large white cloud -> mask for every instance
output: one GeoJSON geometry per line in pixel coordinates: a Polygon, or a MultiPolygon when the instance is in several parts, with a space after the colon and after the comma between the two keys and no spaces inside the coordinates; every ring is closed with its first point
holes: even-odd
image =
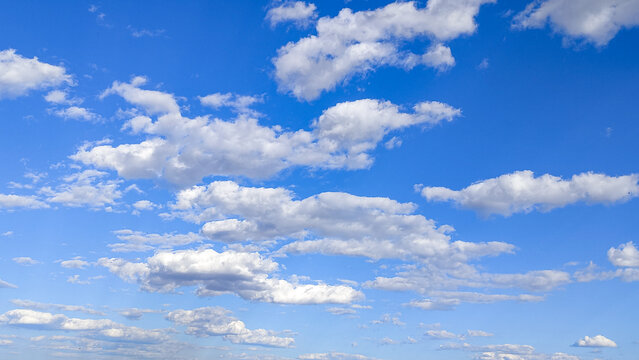
{"type": "Polygon", "coordinates": [[[291,93],[299,99],[312,100],[318,97],[322,91],[331,90],[354,74],[361,74],[384,65],[396,66],[409,69],[419,64],[423,64],[440,68],[454,64],[450,50],[440,43],[462,36],[474,33],[477,26],[474,19],[483,3],[495,2],[491,0],[429,0],[425,8],[418,8],[414,2],[395,2],[374,10],[354,12],[347,8],[341,10],[337,16],[319,18],[316,27],[317,35],[312,35],[290,43],[278,50],[278,56],[273,60],[275,67],[275,76],[281,90],[291,93]],[[416,38],[430,38],[433,43],[432,47],[422,56],[402,49],[402,44],[416,38]]]}
{"type": "Polygon", "coordinates": [[[425,187],[421,190],[421,194],[430,201],[451,201],[465,208],[469,208],[485,215],[492,214],[498,214],[506,216],[520,212],[529,212],[534,210],[547,211],[578,202],[611,204],[617,202],[623,202],[639,195],[639,175],[635,174],[615,177],[590,172],[573,175],[571,179],[567,180],[547,174],[535,177],[532,171],[525,170],[503,175],[498,177],[477,182],[463,189],[457,191],[442,187],[425,187]]]}
{"type": "Polygon", "coordinates": [[[581,347],[617,347],[617,344],[612,340],[602,335],[597,335],[592,337],[586,336],[575,343],[574,346],[581,347]]]}
{"type": "MultiPolygon", "coordinates": [[[[284,169],[296,166],[331,169],[361,169],[369,167],[373,161],[370,153],[388,132],[419,124],[430,126],[445,121],[450,121],[460,114],[460,110],[439,102],[423,102],[414,106],[411,112],[402,112],[398,106],[386,101],[366,99],[338,104],[326,110],[313,125],[312,130],[285,131],[279,126],[268,127],[260,125],[250,114],[240,113],[235,120],[225,121],[207,116],[188,118],[181,115],[179,106],[173,95],[153,90],[146,90],[139,88],[146,80],[137,76],[131,83],[115,82],[103,95],[117,94],[149,115],[159,115],[155,121],[145,115],[138,115],[126,122],[123,129],[145,134],[147,139],[139,143],[114,146],[103,144],[87,144],[70,158],[88,165],[115,170],[122,176],[128,178],[163,178],[175,184],[188,185],[197,183],[205,176],[244,176],[254,178],[265,178],[273,175],[284,169]]],[[[218,95],[214,101],[207,97],[200,99],[209,104],[224,104],[230,100],[237,108],[239,100],[219,99],[218,95]]]]}
{"type": "Polygon", "coordinates": [[[72,82],[64,67],[47,64],[39,61],[37,57],[31,59],[23,57],[15,52],[14,48],[0,51],[0,98],[10,97],[11,98],[27,94],[30,90],[43,89],[63,84],[72,82]]]}
{"type": "Polygon", "coordinates": [[[446,225],[437,227],[434,221],[414,213],[415,205],[411,203],[400,203],[389,198],[356,196],[348,193],[333,192],[321,193],[298,201],[292,191],[282,188],[243,187],[232,181],[218,181],[205,186],[196,186],[180,191],[171,207],[174,211],[173,215],[197,222],[205,222],[201,232],[211,239],[223,242],[298,239],[284,246],[279,253],[321,253],[325,254],[363,256],[375,259],[386,258],[415,259],[448,262],[464,262],[473,258],[513,251],[512,245],[500,242],[474,243],[451,240],[448,234],[453,229],[446,225]]]}
{"type": "Polygon", "coordinates": [[[219,307],[205,307],[192,310],[177,310],[169,312],[166,318],[177,325],[186,326],[186,333],[200,337],[205,336],[223,336],[225,340],[241,344],[249,344],[279,347],[292,347],[294,343],[294,338],[278,336],[276,332],[263,329],[248,329],[244,322],[232,317],[229,310],[219,307]]]}
{"type": "Polygon", "coordinates": [[[290,304],[349,303],[359,299],[363,296],[360,292],[348,286],[319,283],[303,284],[296,281],[291,282],[269,276],[279,269],[279,264],[257,253],[238,252],[230,250],[223,252],[217,252],[211,249],[168,251],[159,252],[142,262],[132,262],[115,258],[102,258],[97,262],[125,280],[138,282],[142,288],[148,291],[171,291],[184,286],[198,286],[197,294],[201,296],[215,296],[228,293],[236,294],[245,299],[255,301],[290,304]]]}
{"type": "Polygon", "coordinates": [[[639,0],[583,0],[579,1],[569,0],[536,0],[529,4],[526,9],[515,17],[515,27],[526,28],[542,28],[549,24],[555,32],[560,33],[569,39],[582,39],[598,46],[605,46],[623,28],[631,28],[639,25],[639,0]]]}

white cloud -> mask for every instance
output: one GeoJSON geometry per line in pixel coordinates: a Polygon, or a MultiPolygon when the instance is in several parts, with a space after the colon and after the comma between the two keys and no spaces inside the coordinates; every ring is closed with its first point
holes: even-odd
{"type": "Polygon", "coordinates": [[[452,201],[465,208],[469,208],[485,215],[496,214],[507,216],[520,212],[529,212],[534,210],[547,211],[582,201],[591,204],[599,203],[608,204],[626,201],[639,195],[639,175],[635,174],[615,177],[589,172],[575,175],[569,180],[547,174],[535,178],[533,172],[526,170],[503,175],[498,177],[477,182],[461,190],[457,191],[442,187],[425,187],[421,190],[421,194],[430,201],[452,201]]]}
{"type": "Polygon", "coordinates": [[[537,0],[529,4],[526,9],[517,15],[514,20],[514,26],[521,28],[543,28],[549,23],[553,31],[563,35],[568,39],[582,39],[599,47],[604,46],[623,28],[631,28],[639,25],[639,0],[588,0],[584,1],[564,0],[537,0]]]}
{"type": "Polygon", "coordinates": [[[70,107],[54,111],[55,114],[60,117],[65,119],[78,120],[91,121],[99,119],[99,116],[90,110],[86,108],[75,106],[70,106],[70,107]]]}
{"type": "Polygon", "coordinates": [[[71,98],[73,99],[68,98],[68,93],[64,90],[55,89],[57,90],[52,90],[45,95],[44,98],[47,102],[54,104],[61,105],[63,104],[68,105],[76,105],[82,103],[82,99],[76,98],[71,98]]]}
{"type": "Polygon", "coordinates": [[[245,114],[253,116],[259,116],[260,113],[250,108],[254,104],[263,102],[263,98],[260,96],[251,96],[228,93],[215,93],[203,97],[199,97],[201,104],[216,109],[224,107],[228,107],[235,112],[241,114],[245,114]]]}
{"type": "Polygon", "coordinates": [[[40,263],[40,262],[29,257],[14,257],[12,260],[17,263],[23,265],[34,265],[40,263]]]}
{"type": "Polygon", "coordinates": [[[415,2],[396,2],[374,10],[354,12],[349,9],[342,9],[336,17],[321,17],[316,24],[317,35],[312,35],[290,43],[278,50],[278,56],[273,60],[275,67],[275,76],[281,90],[291,93],[299,99],[312,100],[318,97],[322,91],[331,90],[354,74],[362,74],[384,65],[396,66],[409,69],[421,63],[442,69],[453,65],[454,61],[449,49],[440,43],[474,33],[477,26],[474,20],[482,4],[493,2],[492,0],[452,0],[446,1],[430,0],[424,8],[417,8],[415,2]],[[434,43],[423,57],[401,49],[401,44],[416,38],[430,38],[434,43]]]}
{"type": "Polygon", "coordinates": [[[298,358],[300,360],[376,360],[374,358],[359,354],[353,354],[337,352],[331,352],[327,353],[310,353],[299,355],[298,358]]]}
{"type": "Polygon", "coordinates": [[[160,312],[160,311],[149,309],[131,308],[127,308],[129,309],[124,309],[120,311],[119,310],[119,314],[125,317],[130,320],[137,320],[141,319],[144,314],[149,313],[156,313],[160,312]]]}
{"type": "Polygon", "coordinates": [[[607,253],[609,261],[614,265],[620,267],[639,267],[639,250],[634,246],[633,242],[629,242],[621,245],[617,248],[610,248],[607,253]]]}
{"type": "MultiPolygon", "coordinates": [[[[481,303],[481,304],[505,301],[534,302],[541,301],[545,298],[541,296],[526,294],[511,295],[503,294],[489,294],[473,292],[447,291],[430,291],[431,299],[414,300],[405,305],[407,305],[425,310],[451,310],[456,306],[463,303],[481,303]]],[[[479,335],[469,335],[470,336],[481,336],[479,335]]]]}
{"type": "Polygon", "coordinates": [[[90,263],[86,261],[76,258],[74,259],[61,261],[60,264],[62,267],[72,269],[82,269],[90,265],[90,263]]]}
{"type": "Polygon", "coordinates": [[[0,281],[0,288],[17,288],[17,286],[8,282],[4,281],[1,278],[0,281]]]}
{"type": "Polygon", "coordinates": [[[426,335],[432,338],[437,339],[452,339],[459,338],[459,335],[458,335],[446,330],[427,330],[426,335]]]}
{"type": "Polygon", "coordinates": [[[512,245],[498,242],[476,243],[457,241],[451,242],[448,233],[453,229],[446,225],[437,227],[433,221],[414,214],[415,205],[411,203],[400,203],[391,199],[379,197],[362,197],[344,193],[321,193],[298,201],[292,192],[283,188],[263,188],[243,187],[232,181],[218,181],[205,186],[197,186],[178,192],[175,203],[170,206],[174,211],[173,215],[197,222],[206,222],[202,228],[202,234],[214,240],[227,242],[252,241],[268,241],[293,238],[298,240],[281,247],[279,253],[318,253],[336,255],[364,256],[375,259],[388,258],[431,260],[444,259],[449,262],[463,262],[469,259],[512,251],[512,245]]]}
{"type": "Polygon", "coordinates": [[[160,207],[160,206],[148,200],[140,200],[131,205],[137,210],[152,210],[160,207]]]}
{"type": "Polygon", "coordinates": [[[48,208],[49,205],[39,200],[33,196],[26,196],[10,194],[0,194],[0,208],[27,208],[31,209],[48,208]]]}
{"type": "Polygon", "coordinates": [[[164,251],[158,252],[144,262],[131,262],[115,258],[102,258],[97,262],[125,280],[138,282],[142,289],[149,291],[171,291],[184,286],[198,286],[197,295],[202,296],[215,296],[228,293],[235,294],[247,300],[255,301],[290,304],[350,303],[363,297],[362,293],[344,285],[328,285],[323,283],[303,284],[284,280],[268,276],[280,268],[277,263],[256,253],[237,252],[233,251],[217,252],[211,249],[164,251]]]}
{"type": "Polygon", "coordinates": [[[0,235],[3,236],[8,237],[13,235],[15,233],[12,231],[7,231],[1,234],[0,235]]]}
{"type": "Polygon", "coordinates": [[[108,180],[104,181],[99,180],[109,174],[95,170],[85,170],[71,175],[64,178],[65,184],[60,185],[54,189],[50,187],[44,187],[39,191],[48,197],[47,201],[53,203],[59,203],[66,206],[75,207],[86,206],[94,208],[102,208],[116,204],[116,200],[122,197],[122,193],[119,189],[120,180],[108,180]]]}
{"type": "Polygon", "coordinates": [[[31,90],[48,88],[60,85],[64,83],[72,84],[71,76],[67,75],[64,67],[47,64],[39,61],[37,57],[31,59],[23,57],[17,54],[14,49],[0,51],[0,98],[11,98],[27,94],[31,90]]]}
{"type": "Polygon", "coordinates": [[[169,249],[175,247],[201,242],[203,238],[199,235],[194,233],[180,234],[159,234],[147,233],[125,229],[114,231],[118,239],[123,240],[123,243],[117,243],[109,244],[108,247],[115,252],[130,252],[149,251],[155,249],[169,249]]]}
{"type": "Polygon", "coordinates": [[[467,334],[469,337],[490,337],[494,335],[494,334],[485,331],[479,330],[469,330],[468,329],[467,334]]]}
{"type": "Polygon", "coordinates": [[[311,24],[317,17],[316,8],[315,4],[301,1],[286,1],[277,6],[269,9],[266,15],[266,18],[273,27],[281,23],[288,22],[293,22],[298,26],[305,27],[311,24]]]}
{"type": "Polygon", "coordinates": [[[54,309],[62,311],[80,312],[92,315],[97,315],[104,316],[105,313],[85,306],[73,305],[58,304],[35,302],[36,301],[17,299],[15,299],[10,302],[21,308],[26,308],[38,310],[43,310],[54,309]]]}
{"type": "Polygon", "coordinates": [[[127,341],[157,343],[168,340],[165,330],[147,330],[135,327],[127,326],[114,322],[108,319],[92,319],[70,318],[62,314],[54,314],[26,309],[14,309],[6,312],[0,316],[0,322],[12,326],[25,326],[47,330],[85,331],[110,341],[127,341]]]}
{"type": "Polygon", "coordinates": [[[602,335],[597,335],[592,337],[586,336],[575,343],[574,346],[581,347],[617,347],[617,344],[612,340],[602,335]]]}
{"type": "MultiPolygon", "coordinates": [[[[249,114],[240,114],[234,121],[225,121],[204,116],[191,119],[182,116],[173,95],[157,91],[143,90],[138,87],[146,80],[136,77],[130,84],[116,82],[104,94],[117,93],[133,104],[140,107],[149,114],[160,114],[156,121],[147,116],[139,115],[129,120],[123,127],[135,133],[145,133],[145,140],[139,143],[114,146],[103,144],[88,144],[80,148],[71,158],[87,165],[116,170],[120,176],[127,178],[163,178],[174,184],[189,185],[197,183],[205,176],[244,176],[254,178],[267,178],[285,169],[298,166],[327,169],[361,169],[369,167],[374,160],[369,153],[389,132],[420,124],[428,126],[451,120],[460,115],[460,110],[439,102],[423,102],[414,106],[412,112],[401,112],[398,106],[386,101],[366,99],[338,104],[326,110],[313,125],[312,130],[285,131],[279,126],[268,127],[262,126],[249,114]]],[[[208,102],[215,104],[223,104],[227,101],[239,102],[238,98],[230,101],[221,95],[208,102]]]]}
{"type": "Polygon", "coordinates": [[[205,307],[192,310],[176,310],[171,312],[167,315],[167,319],[173,322],[177,325],[186,326],[186,333],[200,337],[205,336],[223,336],[225,340],[238,344],[249,344],[278,347],[292,347],[294,343],[294,339],[290,337],[280,337],[273,331],[262,329],[251,330],[246,327],[245,323],[231,316],[230,311],[220,307],[205,307]]]}

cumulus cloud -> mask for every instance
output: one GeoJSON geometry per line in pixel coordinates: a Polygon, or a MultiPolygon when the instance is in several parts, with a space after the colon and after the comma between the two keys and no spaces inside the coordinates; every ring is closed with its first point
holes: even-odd
{"type": "MultiPolygon", "coordinates": [[[[544,299],[542,296],[526,294],[511,295],[503,294],[491,294],[472,292],[450,291],[431,291],[429,294],[431,298],[412,301],[406,305],[426,310],[452,310],[454,307],[463,303],[478,303],[482,304],[506,301],[533,302],[541,301],[544,299]]],[[[487,336],[472,334],[469,332],[469,336],[487,336]]]]}
{"type": "Polygon", "coordinates": [[[135,209],[139,211],[152,210],[160,207],[160,206],[148,200],[139,200],[132,205],[135,209]]]}
{"type": "Polygon", "coordinates": [[[617,347],[617,344],[612,340],[602,335],[597,335],[592,337],[586,336],[575,343],[574,346],[581,347],[617,347]]]}
{"type": "Polygon", "coordinates": [[[76,98],[68,98],[68,92],[64,90],[54,89],[56,90],[52,90],[45,95],[44,98],[47,102],[58,105],[76,105],[82,103],[82,99],[76,98]]]}
{"type": "Polygon", "coordinates": [[[544,28],[548,23],[554,32],[562,34],[568,39],[580,39],[601,47],[609,43],[622,28],[631,28],[639,25],[639,0],[591,0],[583,1],[561,0],[536,0],[529,4],[526,9],[517,15],[514,20],[514,26],[520,28],[544,28]]]}
{"type": "MultiPolygon", "coordinates": [[[[415,105],[411,112],[402,112],[400,107],[387,101],[365,99],[338,104],[326,110],[312,125],[312,130],[284,131],[280,126],[264,127],[250,114],[240,114],[234,121],[225,121],[204,116],[191,119],[182,116],[177,102],[172,94],[138,88],[147,80],[138,77],[127,83],[116,82],[102,95],[117,94],[149,115],[160,114],[155,122],[147,115],[138,115],[126,122],[122,129],[145,134],[145,140],[139,143],[114,146],[103,144],[88,144],[80,148],[71,158],[84,164],[117,171],[120,176],[127,178],[163,178],[174,184],[189,185],[197,183],[205,176],[242,176],[254,178],[267,178],[285,169],[297,166],[327,169],[361,169],[369,167],[374,162],[370,154],[387,133],[416,125],[431,126],[446,121],[450,121],[460,115],[460,110],[439,102],[423,102],[415,105]]],[[[201,98],[205,103],[221,106],[229,101],[240,102],[237,98],[229,99],[224,95],[201,98]]]]}
{"type": "Polygon", "coordinates": [[[431,260],[444,259],[450,263],[466,261],[470,259],[512,251],[512,245],[498,242],[478,243],[451,241],[448,234],[453,228],[445,225],[437,227],[434,221],[413,213],[416,207],[411,203],[400,203],[389,198],[375,197],[362,197],[340,192],[322,193],[298,201],[292,192],[283,188],[269,188],[243,187],[232,181],[217,181],[205,186],[196,186],[180,191],[176,196],[176,202],[171,205],[173,215],[197,222],[204,222],[201,233],[213,240],[228,242],[250,241],[266,241],[282,239],[298,239],[280,248],[279,253],[319,253],[333,255],[365,256],[373,259],[390,258],[431,260]]]}
{"type": "Polygon", "coordinates": [[[342,285],[328,285],[323,283],[303,284],[296,281],[291,282],[269,276],[279,269],[279,264],[257,253],[238,252],[230,250],[219,253],[211,249],[196,250],[162,251],[146,259],[146,262],[131,262],[116,258],[100,258],[98,263],[123,279],[139,283],[142,289],[149,291],[171,291],[184,286],[198,286],[197,295],[202,296],[216,296],[229,293],[238,295],[246,300],[290,304],[350,303],[363,297],[362,293],[350,287],[342,285]]]}
{"type": "Polygon", "coordinates": [[[609,261],[614,265],[620,267],[639,267],[639,250],[635,247],[633,242],[629,242],[619,246],[618,248],[610,248],[607,253],[609,261]]]}
{"type": "Polygon", "coordinates": [[[270,23],[272,27],[285,22],[292,22],[301,27],[305,27],[311,24],[311,22],[317,18],[316,8],[315,4],[301,1],[285,1],[277,6],[270,8],[266,14],[266,18],[270,23]]]}
{"type": "Polygon", "coordinates": [[[498,177],[477,182],[463,189],[457,191],[442,187],[425,187],[421,190],[421,194],[430,201],[451,201],[463,207],[471,209],[485,215],[496,214],[507,216],[521,212],[529,212],[534,210],[547,211],[579,202],[609,204],[626,201],[639,195],[639,175],[635,174],[615,177],[590,172],[573,175],[571,179],[567,180],[547,174],[535,177],[532,171],[525,170],[503,175],[498,177]]]}
{"type": "Polygon", "coordinates": [[[69,84],[72,82],[71,76],[67,74],[64,67],[47,64],[39,61],[37,57],[31,59],[23,57],[15,52],[14,48],[0,51],[0,98],[12,98],[24,95],[33,90],[54,87],[65,83],[69,84]]]}
{"type": "Polygon", "coordinates": [[[148,251],[156,249],[168,249],[195,243],[201,242],[203,238],[199,235],[191,232],[186,234],[178,234],[168,233],[162,234],[146,233],[127,229],[113,231],[117,238],[125,242],[109,244],[108,247],[115,252],[137,252],[148,251]]]}
{"type": "Polygon", "coordinates": [[[376,360],[374,358],[359,354],[355,354],[336,352],[329,352],[325,353],[310,353],[299,355],[298,358],[300,360],[376,360]]]}
{"type": "Polygon", "coordinates": [[[122,197],[122,193],[119,189],[120,180],[100,180],[109,174],[105,172],[94,170],[84,170],[84,171],[72,174],[63,179],[65,183],[58,186],[54,189],[50,187],[44,187],[39,191],[48,197],[47,201],[53,203],[58,203],[66,206],[75,207],[86,206],[94,208],[102,208],[116,204],[116,200],[122,197]]]}
{"type": "Polygon", "coordinates": [[[0,194],[0,209],[5,208],[13,209],[18,208],[36,209],[43,208],[47,208],[50,206],[34,196],[28,196],[9,194],[0,194]]]}
{"type": "Polygon", "coordinates": [[[167,319],[173,322],[177,325],[186,326],[186,333],[200,337],[205,336],[223,336],[225,340],[238,344],[248,344],[279,347],[292,347],[295,340],[291,337],[283,337],[279,336],[273,331],[262,329],[257,329],[253,330],[246,327],[245,323],[231,316],[231,311],[220,307],[204,307],[191,310],[176,310],[168,313],[167,319]]]}
{"type": "Polygon", "coordinates": [[[240,114],[246,114],[254,116],[258,116],[262,114],[250,108],[253,104],[264,102],[262,96],[255,96],[241,95],[229,93],[215,93],[203,97],[199,97],[201,104],[216,109],[226,107],[230,108],[233,111],[240,114]]]}
{"type": "Polygon", "coordinates": [[[151,313],[156,313],[160,312],[160,311],[149,309],[132,308],[128,308],[119,311],[119,314],[130,320],[140,320],[144,314],[151,313]]]}
{"type": "Polygon", "coordinates": [[[128,341],[146,343],[157,343],[168,340],[168,336],[164,330],[149,330],[123,325],[108,319],[93,319],[71,318],[61,314],[55,314],[27,309],[14,309],[6,312],[0,316],[0,322],[12,326],[27,327],[46,330],[84,331],[109,341],[128,341]]]}
{"type": "Polygon", "coordinates": [[[527,345],[512,344],[478,345],[473,345],[466,343],[452,343],[439,346],[441,350],[464,350],[474,353],[474,358],[481,360],[579,360],[579,357],[563,353],[546,354],[537,352],[533,346],[527,345]]]}
{"type": "Polygon", "coordinates": [[[410,69],[421,63],[441,69],[453,66],[454,60],[449,49],[441,43],[461,36],[475,33],[476,27],[475,18],[482,4],[494,2],[490,0],[455,0],[451,1],[429,0],[425,8],[418,8],[414,2],[395,2],[374,10],[354,12],[347,8],[341,10],[337,16],[319,18],[316,27],[317,35],[312,35],[286,45],[278,50],[278,56],[273,59],[275,74],[280,90],[293,94],[299,99],[312,100],[318,97],[322,91],[332,90],[339,84],[355,74],[362,74],[384,65],[395,66],[410,69]],[[402,49],[402,44],[417,38],[430,38],[434,45],[422,56],[402,49]]]}
{"type": "Polygon", "coordinates": [[[72,269],[82,269],[90,265],[90,263],[80,258],[75,258],[73,259],[60,261],[60,265],[65,268],[72,269]]]}

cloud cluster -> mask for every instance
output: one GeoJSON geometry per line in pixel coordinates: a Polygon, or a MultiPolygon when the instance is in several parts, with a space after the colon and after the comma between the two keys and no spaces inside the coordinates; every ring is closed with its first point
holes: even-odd
{"type": "Polygon", "coordinates": [[[117,238],[125,242],[114,243],[107,245],[113,252],[139,252],[148,251],[156,249],[168,249],[200,242],[202,241],[202,236],[191,232],[186,234],[172,234],[168,233],[162,234],[147,233],[125,229],[113,231],[117,238]]]}
{"type": "Polygon", "coordinates": [[[583,1],[561,0],[532,1],[526,8],[514,18],[514,26],[520,28],[542,28],[549,24],[554,31],[563,35],[568,39],[582,39],[599,47],[604,46],[623,28],[631,28],[639,25],[639,0],[593,0],[583,1]]]}
{"type": "Polygon", "coordinates": [[[26,309],[15,309],[6,312],[0,316],[0,323],[6,324],[12,326],[19,326],[47,330],[83,331],[105,340],[114,341],[124,341],[146,343],[158,343],[167,340],[168,336],[164,330],[147,330],[136,327],[126,326],[112,321],[108,319],[93,319],[71,318],[61,314],[56,314],[26,309]]]}
{"type": "Polygon", "coordinates": [[[65,83],[72,84],[71,76],[66,73],[65,67],[47,64],[39,61],[37,57],[31,59],[23,57],[15,52],[14,48],[0,51],[0,98],[13,98],[27,94],[30,90],[43,89],[58,86],[65,83]]]}
{"type": "Polygon", "coordinates": [[[197,292],[198,296],[216,296],[224,294],[235,294],[247,300],[287,304],[349,303],[364,297],[362,293],[348,286],[342,285],[328,285],[323,283],[303,284],[295,280],[291,282],[270,275],[279,269],[279,264],[257,253],[237,252],[232,250],[217,252],[211,249],[166,251],[158,252],[144,262],[132,262],[116,258],[100,258],[98,264],[107,268],[122,279],[139,283],[142,289],[155,292],[168,292],[186,286],[198,286],[197,292]]]}
{"type": "Polygon", "coordinates": [[[36,209],[43,208],[48,208],[49,205],[33,196],[27,196],[11,194],[0,194],[0,209],[5,208],[13,209],[18,208],[36,209]]]}
{"type": "Polygon", "coordinates": [[[166,318],[177,325],[186,326],[186,333],[200,337],[207,336],[223,336],[224,339],[236,344],[248,344],[279,347],[292,347],[295,340],[291,337],[284,337],[278,336],[275,332],[263,329],[257,329],[253,330],[246,327],[245,323],[231,316],[231,311],[220,307],[204,307],[191,310],[177,310],[169,312],[166,318]]]}
{"type": "Polygon", "coordinates": [[[116,200],[122,197],[122,193],[119,189],[120,180],[100,180],[109,173],[95,170],[84,170],[84,171],[72,174],[63,178],[64,183],[55,188],[47,187],[41,188],[40,192],[46,196],[49,203],[58,203],[66,206],[75,207],[87,206],[93,208],[104,208],[116,204],[116,200]]]}
{"type": "Polygon", "coordinates": [[[324,91],[332,89],[355,74],[362,74],[384,65],[395,66],[409,69],[419,64],[423,64],[440,69],[445,69],[453,65],[454,61],[449,48],[441,43],[458,37],[475,33],[476,27],[475,18],[482,4],[494,2],[490,0],[429,0],[425,8],[418,8],[415,2],[395,2],[374,10],[354,12],[347,8],[341,10],[337,16],[319,18],[316,27],[317,35],[312,35],[290,43],[279,49],[277,57],[273,59],[276,79],[281,90],[292,94],[299,99],[312,100],[318,97],[324,91]],[[402,49],[402,44],[417,38],[429,38],[433,44],[422,56],[402,49]]]}
{"type": "MultiPolygon", "coordinates": [[[[301,166],[328,169],[361,169],[369,167],[373,161],[370,153],[389,132],[420,124],[428,126],[451,120],[460,115],[460,110],[439,102],[423,102],[414,106],[411,112],[402,112],[398,106],[387,101],[365,99],[338,104],[326,110],[313,125],[313,130],[284,131],[280,126],[269,127],[263,126],[250,114],[240,114],[234,121],[225,121],[204,116],[189,118],[182,116],[179,105],[172,94],[139,88],[146,82],[146,78],[136,77],[129,83],[114,82],[102,95],[117,94],[149,115],[159,115],[155,122],[147,115],[138,115],[126,122],[122,128],[136,134],[143,133],[147,139],[139,143],[114,146],[103,144],[88,144],[82,147],[71,158],[84,164],[117,171],[119,175],[128,178],[163,178],[174,184],[189,185],[197,183],[205,176],[243,176],[253,178],[266,178],[290,167],[301,166]]],[[[206,104],[220,106],[227,104],[242,110],[241,98],[227,98],[225,93],[200,99],[206,104]]]]}
{"type": "Polygon", "coordinates": [[[474,210],[484,215],[495,214],[509,216],[515,213],[528,212],[535,210],[547,211],[579,202],[609,204],[626,201],[639,195],[639,175],[635,174],[615,177],[590,172],[573,175],[571,179],[567,180],[547,174],[535,177],[532,171],[526,170],[503,175],[495,178],[480,181],[458,191],[442,187],[425,187],[421,190],[421,194],[430,201],[451,201],[463,207],[474,210]]]}

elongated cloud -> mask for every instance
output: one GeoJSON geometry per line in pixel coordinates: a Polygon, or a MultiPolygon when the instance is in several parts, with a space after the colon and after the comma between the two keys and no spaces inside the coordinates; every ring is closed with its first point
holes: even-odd
{"type": "Polygon", "coordinates": [[[639,0],[589,0],[585,1],[563,0],[532,1],[526,9],[515,17],[514,27],[523,28],[542,28],[549,24],[553,31],[562,34],[568,39],[582,39],[597,46],[603,46],[613,39],[622,28],[631,28],[639,25],[639,0]]]}
{"type": "Polygon", "coordinates": [[[312,130],[284,131],[278,126],[268,127],[260,125],[246,108],[246,101],[239,98],[227,98],[225,94],[214,94],[200,99],[211,106],[231,103],[241,114],[233,121],[211,119],[207,116],[190,119],[182,116],[176,100],[172,94],[139,88],[147,80],[137,76],[129,83],[116,82],[102,95],[117,94],[149,115],[159,115],[156,121],[145,115],[138,115],[126,122],[123,128],[137,134],[145,134],[145,140],[137,143],[114,146],[102,144],[92,144],[84,146],[70,158],[85,164],[117,171],[119,175],[128,178],[163,178],[174,184],[189,185],[197,183],[205,176],[243,176],[253,178],[268,178],[285,169],[298,166],[327,169],[365,169],[373,163],[371,153],[388,133],[415,125],[430,126],[452,120],[461,114],[460,110],[439,102],[429,101],[416,104],[409,113],[401,111],[399,106],[386,101],[366,99],[338,104],[326,110],[312,125],[312,130]]]}
{"type": "Polygon", "coordinates": [[[26,94],[32,90],[49,88],[60,85],[64,83],[71,83],[71,77],[67,74],[64,67],[47,64],[39,61],[37,57],[29,59],[21,56],[13,49],[0,51],[0,98],[11,98],[21,96],[26,94]]]}
{"type": "Polygon", "coordinates": [[[201,296],[215,296],[228,293],[235,294],[247,300],[288,304],[350,303],[363,297],[361,293],[348,286],[340,285],[333,286],[321,283],[309,284],[302,284],[271,277],[270,274],[278,270],[279,264],[256,253],[237,252],[233,251],[217,252],[211,249],[158,252],[144,262],[132,262],[115,258],[102,258],[97,262],[125,280],[138,282],[145,291],[171,291],[184,286],[198,286],[197,294],[201,296]]]}
{"type": "Polygon", "coordinates": [[[248,344],[279,347],[292,347],[294,340],[292,337],[283,337],[279,336],[273,331],[262,329],[257,329],[253,330],[246,327],[245,323],[231,316],[230,311],[220,307],[205,307],[192,310],[176,310],[169,313],[166,318],[177,325],[186,326],[186,333],[200,337],[207,336],[223,336],[225,340],[238,344],[248,344]]]}
{"type": "Polygon", "coordinates": [[[278,50],[278,56],[273,59],[276,79],[281,90],[290,93],[299,99],[310,100],[316,99],[324,91],[333,89],[339,84],[356,74],[362,74],[382,66],[393,66],[410,69],[417,65],[422,64],[442,69],[455,64],[449,48],[440,43],[465,35],[475,33],[476,27],[475,18],[482,4],[493,2],[492,0],[429,0],[425,8],[418,8],[414,2],[395,2],[374,10],[354,12],[347,8],[341,10],[337,16],[319,18],[316,27],[317,35],[312,35],[286,45],[278,50]],[[402,43],[417,38],[430,38],[432,43],[431,47],[423,56],[402,49],[402,43]]]}
{"type": "Polygon", "coordinates": [[[315,4],[301,1],[286,1],[277,6],[269,9],[266,15],[266,18],[273,27],[281,23],[288,22],[292,22],[298,26],[303,27],[310,25],[311,21],[317,18],[316,8],[315,4]]]}
{"type": "Polygon", "coordinates": [[[461,190],[456,191],[443,187],[425,187],[421,190],[421,194],[430,201],[451,201],[465,208],[471,209],[485,215],[494,214],[509,216],[515,213],[528,212],[535,210],[547,211],[579,202],[609,204],[626,201],[639,195],[639,175],[635,174],[615,177],[589,172],[575,175],[569,180],[547,174],[535,178],[532,171],[526,170],[503,175],[498,177],[477,182],[461,190]]]}
{"type": "Polygon", "coordinates": [[[43,208],[47,208],[50,206],[34,196],[27,196],[11,194],[0,194],[0,209],[4,208],[8,208],[12,209],[19,208],[34,209],[43,208]]]}

